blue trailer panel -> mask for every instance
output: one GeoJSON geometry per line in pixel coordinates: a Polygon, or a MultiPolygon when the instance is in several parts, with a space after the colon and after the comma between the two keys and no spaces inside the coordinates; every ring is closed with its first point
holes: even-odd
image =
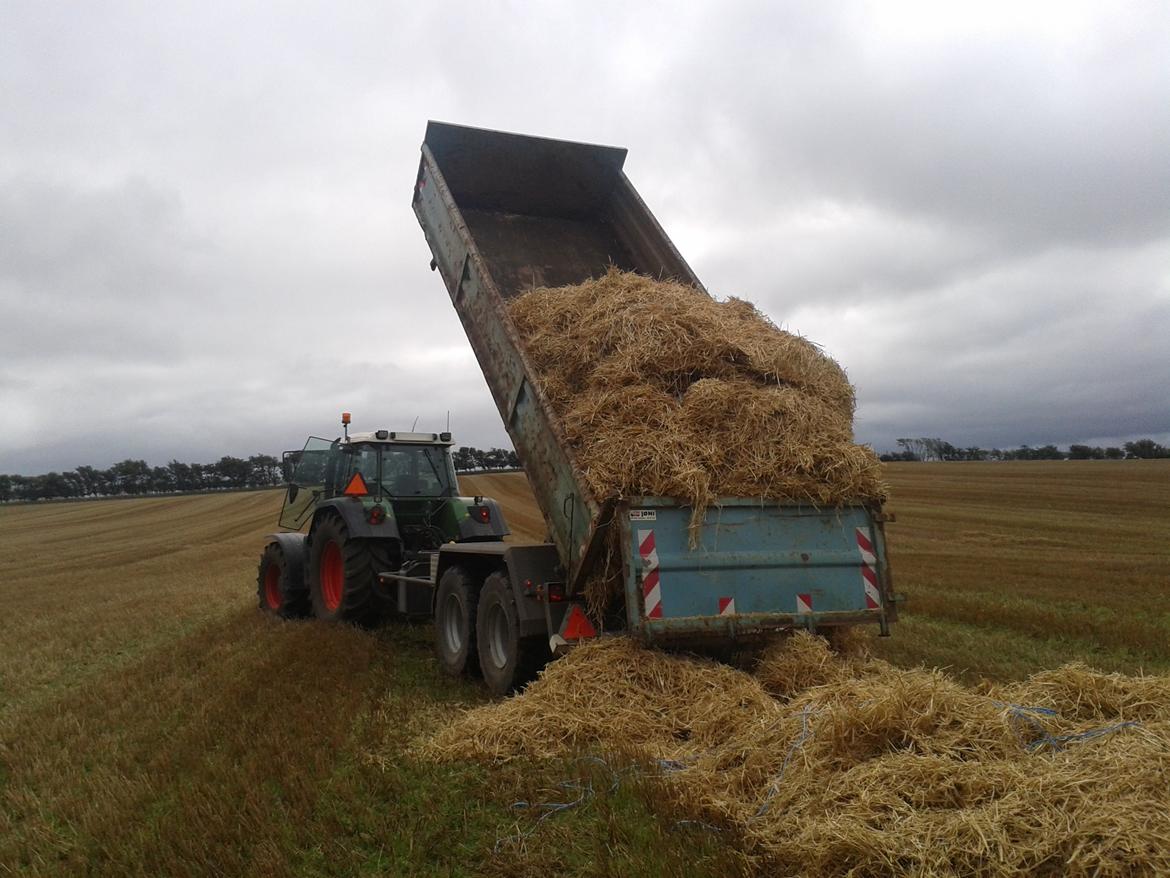
{"type": "Polygon", "coordinates": [[[808,627],[857,622],[887,622],[882,584],[887,581],[883,536],[872,509],[863,505],[836,509],[770,503],[741,498],[726,498],[708,511],[695,548],[690,547],[689,524],[692,510],[667,498],[641,498],[620,512],[624,556],[627,627],[653,639],[689,634],[750,632],[763,628],[808,627]]]}

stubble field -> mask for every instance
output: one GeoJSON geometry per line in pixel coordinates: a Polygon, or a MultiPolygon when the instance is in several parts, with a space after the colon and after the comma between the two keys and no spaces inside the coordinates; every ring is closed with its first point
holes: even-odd
{"type": "MultiPolygon", "coordinates": [[[[735,849],[715,834],[681,828],[655,809],[654,792],[631,778],[607,793],[587,763],[436,766],[413,758],[410,743],[484,697],[476,686],[445,679],[431,658],[429,626],[390,625],[374,631],[270,620],[255,611],[255,564],[262,537],[273,529],[281,493],[258,493],[0,508],[0,875],[689,874],[729,875],[745,868],[735,849]],[[586,805],[538,824],[536,812],[511,809],[511,803],[556,801],[564,780],[598,781],[599,794],[586,805]]],[[[878,653],[897,663],[947,666],[965,678],[1011,679],[1076,658],[1110,671],[1170,671],[1169,575],[1170,467],[1166,462],[1123,462],[897,465],[888,468],[898,520],[888,531],[897,587],[910,597],[893,637],[878,644],[878,653]]],[[[463,478],[463,490],[500,498],[519,538],[539,538],[542,527],[521,474],[463,478]]]]}

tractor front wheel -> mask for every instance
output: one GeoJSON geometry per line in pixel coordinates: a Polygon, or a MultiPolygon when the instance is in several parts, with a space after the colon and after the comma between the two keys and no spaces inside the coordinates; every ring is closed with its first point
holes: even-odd
{"type": "Polygon", "coordinates": [[[376,574],[374,559],[365,540],[350,539],[348,529],[339,516],[326,513],[315,523],[309,538],[310,545],[308,569],[310,592],[314,615],[321,620],[333,622],[348,622],[363,625],[372,624],[376,619],[374,581],[376,574]]]}
{"type": "Polygon", "coordinates": [[[258,572],[258,601],[260,609],[282,618],[298,618],[307,615],[309,605],[308,594],[303,581],[303,571],[301,557],[289,558],[279,542],[270,542],[265,548],[261,556],[258,572]]]}

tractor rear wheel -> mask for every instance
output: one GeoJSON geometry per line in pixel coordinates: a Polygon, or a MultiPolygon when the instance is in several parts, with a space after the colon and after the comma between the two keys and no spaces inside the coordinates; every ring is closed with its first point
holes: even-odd
{"type": "Polygon", "coordinates": [[[309,558],[308,569],[309,589],[314,615],[321,620],[368,625],[376,621],[375,584],[377,561],[366,540],[350,538],[348,529],[342,519],[334,514],[326,513],[315,522],[309,538],[309,558]]]}
{"type": "Polygon", "coordinates": [[[487,576],[479,600],[476,624],[479,661],[485,683],[494,695],[502,696],[519,689],[534,678],[550,657],[547,645],[541,637],[520,637],[519,617],[512,588],[506,573],[497,572],[487,576]]]}
{"type": "Polygon", "coordinates": [[[435,649],[441,668],[451,676],[474,675],[478,670],[478,655],[476,647],[476,616],[479,597],[477,583],[462,567],[453,566],[447,569],[440,579],[435,600],[434,622],[435,630],[435,649]]]}
{"type": "Polygon", "coordinates": [[[258,601],[260,609],[282,618],[299,618],[307,615],[309,607],[308,592],[304,584],[301,558],[289,558],[279,542],[270,542],[265,548],[261,556],[258,572],[258,601]]]}

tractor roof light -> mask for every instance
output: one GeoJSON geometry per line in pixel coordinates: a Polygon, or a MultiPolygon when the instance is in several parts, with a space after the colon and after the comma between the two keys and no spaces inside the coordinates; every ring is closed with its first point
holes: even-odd
{"type": "Polygon", "coordinates": [[[343,425],[347,425],[351,423],[351,413],[347,412],[343,412],[341,415],[341,421],[343,425]]]}

